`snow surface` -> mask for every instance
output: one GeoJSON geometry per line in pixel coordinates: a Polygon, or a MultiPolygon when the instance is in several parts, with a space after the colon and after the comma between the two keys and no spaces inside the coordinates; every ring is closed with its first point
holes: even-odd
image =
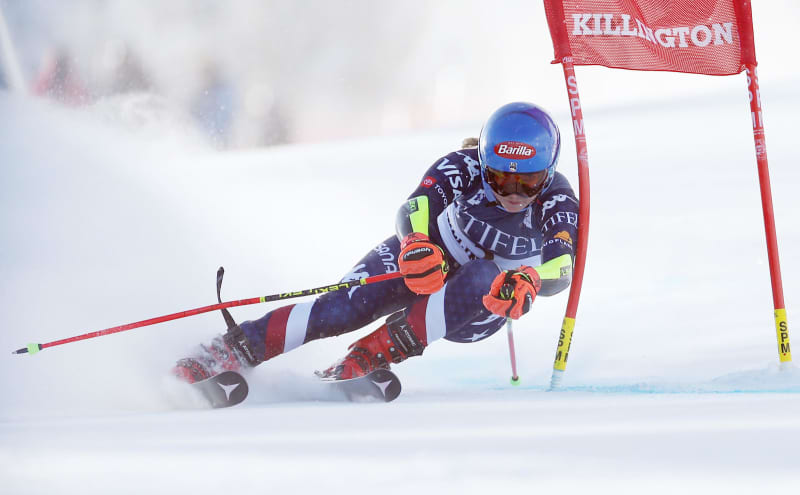
{"type": "MultiPolygon", "coordinates": [[[[514,326],[522,386],[511,388],[505,333],[472,345],[436,342],[424,354],[397,367],[405,392],[391,405],[326,402],[308,375],[339,357],[350,342],[370,330],[307,345],[257,368],[251,376],[251,398],[229,410],[197,410],[183,388],[164,376],[174,360],[223,329],[222,317],[209,314],[49,349],[34,356],[12,356],[9,352],[32,342],[45,342],[215,302],[215,269],[226,266],[223,299],[238,299],[322,285],[339,279],[363,254],[392,233],[395,208],[416,185],[426,167],[479,129],[467,128],[398,137],[226,153],[208,151],[175,120],[131,118],[130,106],[98,106],[78,112],[0,92],[0,240],[2,244],[0,310],[0,493],[362,493],[520,493],[548,487],[563,493],[759,493],[778,488],[796,489],[800,474],[796,444],[800,433],[800,374],[794,369],[778,371],[771,294],[744,78],[740,90],[658,104],[585,109],[593,190],[589,261],[563,392],[546,392],[567,294],[538,299],[532,312],[514,326]]],[[[797,81],[762,85],[784,285],[790,324],[800,313],[800,266],[796,247],[800,241],[800,154],[796,145],[797,81]]],[[[577,185],[572,138],[567,138],[560,169],[577,185]]],[[[257,318],[275,304],[234,309],[238,319],[257,318]]],[[[569,137],[569,115],[556,112],[557,120],[569,137]]]]}

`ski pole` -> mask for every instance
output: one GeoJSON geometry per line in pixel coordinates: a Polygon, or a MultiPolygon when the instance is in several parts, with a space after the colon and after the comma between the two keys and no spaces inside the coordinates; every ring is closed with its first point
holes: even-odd
{"type": "Polygon", "coordinates": [[[510,358],[512,374],[511,379],[511,384],[515,386],[519,385],[520,381],[518,374],[517,375],[515,349],[514,345],[512,324],[512,320],[509,316],[506,321],[506,325],[509,347],[510,358]]]}
{"type": "MultiPolygon", "coordinates": [[[[512,385],[515,386],[519,385],[519,377],[516,368],[516,356],[513,338],[512,319],[511,317],[506,317],[506,324],[512,375],[510,380],[512,385]]],[[[511,283],[509,278],[506,278],[506,282],[502,284],[499,290],[499,298],[505,300],[511,300],[514,296],[514,285],[511,283]]],[[[506,272],[506,276],[508,277],[508,272],[506,272]]]]}
{"type": "Polygon", "coordinates": [[[12,354],[34,354],[44,349],[77,341],[89,339],[182,318],[226,308],[248,305],[321,294],[384,281],[401,277],[400,272],[393,272],[310,289],[226,302],[202,307],[105,329],[59,340],[42,344],[38,343],[32,343],[24,347],[12,352],[12,354]]]}

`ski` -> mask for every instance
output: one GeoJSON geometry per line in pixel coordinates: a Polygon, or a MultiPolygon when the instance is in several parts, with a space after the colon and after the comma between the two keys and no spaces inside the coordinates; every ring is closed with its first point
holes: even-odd
{"type": "Polygon", "coordinates": [[[342,393],[347,400],[354,402],[377,401],[390,402],[397,398],[400,394],[402,389],[399,378],[391,371],[383,369],[378,369],[364,376],[345,380],[325,379],[321,379],[320,381],[333,389],[342,393]]]}
{"type": "Polygon", "coordinates": [[[207,379],[192,384],[191,386],[200,392],[209,402],[212,408],[221,408],[233,406],[242,402],[247,397],[249,388],[246,381],[242,375],[233,371],[225,371],[207,379]]]}

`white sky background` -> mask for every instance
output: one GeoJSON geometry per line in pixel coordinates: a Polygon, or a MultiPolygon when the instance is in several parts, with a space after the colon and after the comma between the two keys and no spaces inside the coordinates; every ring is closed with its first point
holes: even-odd
{"type": "MultiPolygon", "coordinates": [[[[299,1],[295,2],[248,0],[218,2],[207,0],[136,1],[112,0],[0,0],[19,50],[24,72],[31,78],[39,71],[48,49],[62,45],[71,48],[86,80],[101,87],[108,82],[111,60],[122,45],[139,55],[156,88],[176,112],[181,112],[198,89],[203,68],[212,62],[220,65],[238,89],[236,132],[238,143],[244,145],[259,131],[260,117],[271,102],[279,105],[294,140],[313,141],[458,125],[465,122],[478,126],[492,109],[511,100],[533,100],[557,113],[566,109],[564,85],[559,66],[550,65],[553,51],[541,1],[504,0],[490,4],[484,1],[299,1]]],[[[744,91],[737,79],[583,68],[577,73],[585,105],[591,108],[714,91],[744,91]]],[[[794,32],[800,17],[800,4],[791,0],[753,1],[756,43],[763,85],[797,77],[794,32]]]]}

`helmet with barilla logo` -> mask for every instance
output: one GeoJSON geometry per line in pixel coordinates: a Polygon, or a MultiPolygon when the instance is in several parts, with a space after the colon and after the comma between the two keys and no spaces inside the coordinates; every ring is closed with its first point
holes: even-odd
{"type": "Polygon", "coordinates": [[[535,104],[524,102],[513,102],[500,107],[489,117],[480,134],[478,152],[484,184],[490,188],[494,194],[506,195],[516,192],[530,196],[536,196],[552,182],[560,151],[560,135],[557,125],[546,111],[535,104]]]}

